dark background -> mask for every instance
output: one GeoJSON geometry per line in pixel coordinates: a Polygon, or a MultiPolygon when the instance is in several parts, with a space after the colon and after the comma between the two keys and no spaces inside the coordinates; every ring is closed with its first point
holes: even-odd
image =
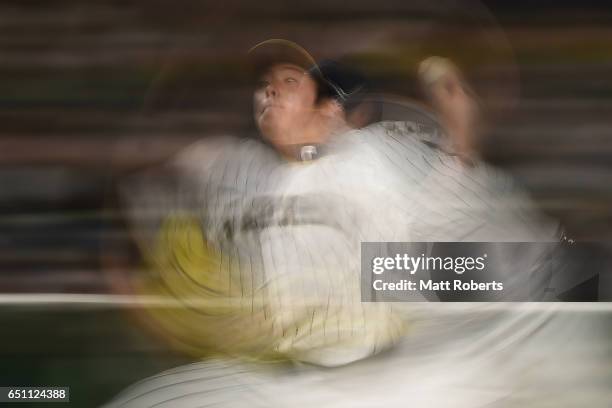
{"type": "MultiPolygon", "coordinates": [[[[114,205],[113,186],[125,171],[157,162],[194,140],[216,134],[246,134],[253,131],[250,116],[250,88],[242,62],[246,51],[257,42],[273,37],[288,38],[305,46],[316,57],[344,58],[365,72],[380,91],[420,100],[415,81],[417,61],[433,53],[449,56],[459,64],[482,97],[492,124],[482,147],[487,160],[513,173],[528,189],[543,211],[559,219],[572,239],[590,244],[589,254],[605,274],[590,291],[610,282],[610,243],[612,236],[612,9],[603,2],[549,1],[536,2],[476,1],[266,1],[37,1],[19,0],[0,3],[0,291],[5,294],[50,293],[111,293],[108,270],[114,265],[132,265],[126,234],[114,205]]],[[[105,306],[14,305],[14,299],[0,294],[0,385],[71,385],[73,406],[96,406],[133,381],[189,360],[143,331],[124,309],[105,306]]]]}

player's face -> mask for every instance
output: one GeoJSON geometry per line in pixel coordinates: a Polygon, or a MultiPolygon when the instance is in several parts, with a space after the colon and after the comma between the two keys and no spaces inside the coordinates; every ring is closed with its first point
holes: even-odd
{"type": "Polygon", "coordinates": [[[298,138],[297,133],[307,128],[315,114],[315,104],[317,96],[317,86],[315,81],[308,73],[298,66],[290,64],[279,64],[271,67],[260,77],[254,93],[254,119],[263,137],[275,146],[280,147],[287,145],[295,144],[298,138]]]}

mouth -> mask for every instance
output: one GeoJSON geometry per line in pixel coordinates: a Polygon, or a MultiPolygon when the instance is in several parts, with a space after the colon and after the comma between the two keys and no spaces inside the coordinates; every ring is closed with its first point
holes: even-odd
{"type": "Polygon", "coordinates": [[[282,108],[278,105],[272,104],[268,105],[266,105],[261,109],[260,114],[261,115],[262,115],[269,110],[273,109],[277,109],[282,108]]]}

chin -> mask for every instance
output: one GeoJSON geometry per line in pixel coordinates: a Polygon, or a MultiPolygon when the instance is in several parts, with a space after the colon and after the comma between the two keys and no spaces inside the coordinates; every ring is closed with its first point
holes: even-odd
{"type": "Polygon", "coordinates": [[[275,121],[268,118],[258,122],[258,127],[261,135],[263,139],[273,144],[277,144],[277,142],[281,140],[283,135],[287,133],[282,131],[282,126],[275,121]]]}

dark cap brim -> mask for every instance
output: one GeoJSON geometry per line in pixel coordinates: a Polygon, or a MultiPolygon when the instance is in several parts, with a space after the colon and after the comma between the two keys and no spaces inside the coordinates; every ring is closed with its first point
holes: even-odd
{"type": "Polygon", "coordinates": [[[309,72],[318,72],[319,68],[314,58],[302,47],[292,41],[281,39],[270,39],[259,43],[252,47],[247,53],[248,62],[253,74],[259,75],[267,69],[274,65],[283,63],[295,65],[309,72]]]}

